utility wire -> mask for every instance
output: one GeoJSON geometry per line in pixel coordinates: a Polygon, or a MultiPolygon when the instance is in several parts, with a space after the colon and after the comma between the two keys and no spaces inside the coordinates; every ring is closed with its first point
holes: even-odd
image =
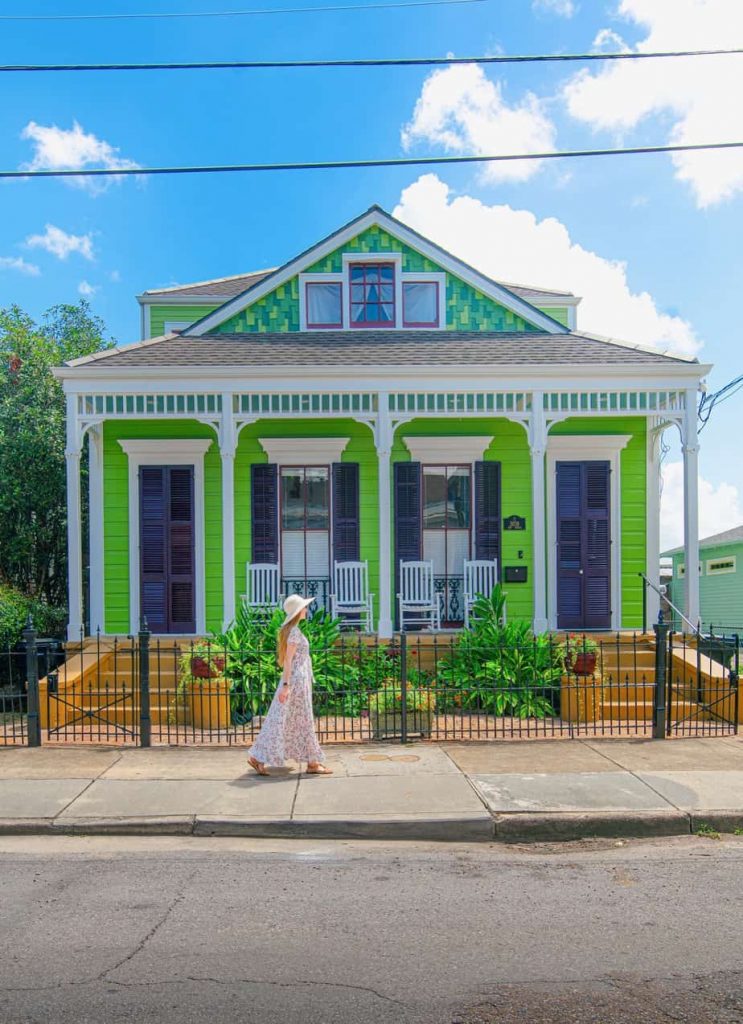
{"type": "Polygon", "coordinates": [[[413,2],[381,2],[365,4],[334,5],[311,7],[277,8],[260,8],[237,11],[205,12],[175,12],[120,14],[62,15],[0,15],[0,21],[53,22],[68,22],[103,20],[169,19],[188,18],[220,18],[241,17],[258,15],[293,14],[317,12],[336,12],[362,10],[389,9],[485,3],[487,0],[413,0],[413,2]]]}
{"type": "Polygon", "coordinates": [[[490,155],[384,158],[361,160],[313,161],[254,164],[199,165],[74,169],[25,169],[0,171],[0,179],[90,177],[164,175],[278,171],[327,170],[358,168],[448,165],[594,157],[626,156],[646,154],[711,150],[743,149],[743,141],[701,144],[648,146],[617,149],[595,149],[533,153],[490,155]]]}
{"type": "Polygon", "coordinates": [[[712,413],[716,407],[731,398],[736,394],[743,389],[743,375],[741,375],[731,381],[719,390],[715,392],[703,395],[698,408],[698,415],[701,425],[699,429],[700,434],[708,422],[712,413]]]}
{"type": "MultiPolygon", "coordinates": [[[[674,58],[731,55],[743,55],[743,48],[728,49],[641,52],[517,55],[496,55],[457,57],[451,56],[428,58],[381,58],[325,60],[302,59],[298,60],[242,61],[155,62],[139,63],[11,65],[0,65],[0,72],[57,72],[112,71],[189,70],[261,69],[372,67],[411,66],[449,66],[454,65],[602,61],[674,58]]],[[[448,3],[484,2],[484,0],[429,0],[429,2],[448,3]]]]}

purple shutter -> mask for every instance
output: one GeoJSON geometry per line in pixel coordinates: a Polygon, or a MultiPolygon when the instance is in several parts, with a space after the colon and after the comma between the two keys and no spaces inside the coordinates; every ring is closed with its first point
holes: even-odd
{"type": "Polygon", "coordinates": [[[478,461],[475,465],[475,554],[476,559],[498,560],[498,572],[501,577],[501,466],[500,462],[478,461]]]}
{"type": "Polygon", "coordinates": [[[169,631],[175,633],[192,633],[196,631],[195,614],[194,524],[194,492],[193,471],[191,467],[174,467],[169,470],[168,518],[169,534],[169,631]]]}
{"type": "Polygon", "coordinates": [[[557,572],[558,628],[573,629],[592,629],[609,628],[611,621],[610,593],[609,462],[562,462],[557,464],[557,572]]]}
{"type": "MultiPolygon", "coordinates": [[[[422,556],[422,477],[421,464],[417,462],[394,462],[394,541],[395,563],[395,593],[399,593],[399,565],[402,560],[420,560],[422,556]]],[[[385,557],[382,551],[379,556],[385,557]]]]}
{"type": "Polygon", "coordinates": [[[251,469],[251,516],[252,538],[252,561],[256,563],[266,563],[279,564],[278,513],[278,467],[274,464],[252,464],[251,469]]]}
{"type": "Polygon", "coordinates": [[[610,464],[606,462],[586,462],[583,467],[583,481],[584,579],[585,628],[592,629],[610,628],[611,622],[610,582],[610,464]]]}
{"type": "Polygon", "coordinates": [[[139,472],[140,528],[140,609],[151,631],[158,633],[168,632],[167,597],[167,549],[166,536],[167,530],[166,513],[167,484],[165,467],[151,466],[141,466],[139,472]]]}
{"type": "Polygon", "coordinates": [[[358,561],[360,552],[359,505],[359,464],[350,462],[333,463],[332,470],[332,551],[334,561],[358,561]]]}

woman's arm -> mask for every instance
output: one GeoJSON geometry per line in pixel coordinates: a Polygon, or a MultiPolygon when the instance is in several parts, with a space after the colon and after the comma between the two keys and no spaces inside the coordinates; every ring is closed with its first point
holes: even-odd
{"type": "Polygon", "coordinates": [[[292,662],[296,651],[296,644],[287,644],[286,652],[282,674],[279,696],[280,703],[284,703],[288,698],[289,694],[292,662]]]}

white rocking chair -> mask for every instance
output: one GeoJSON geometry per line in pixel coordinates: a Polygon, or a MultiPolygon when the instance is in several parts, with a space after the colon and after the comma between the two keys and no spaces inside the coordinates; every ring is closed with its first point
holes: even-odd
{"type": "Polygon", "coordinates": [[[406,614],[409,622],[425,625],[433,631],[439,630],[441,621],[440,598],[435,594],[433,561],[400,561],[400,592],[398,596],[400,629],[404,630],[406,626],[406,614]]]}
{"type": "Polygon", "coordinates": [[[469,620],[472,607],[479,596],[489,597],[498,581],[498,565],[497,560],[464,560],[464,586],[463,590],[464,606],[464,628],[469,628],[469,620]]]}
{"type": "Polygon", "coordinates": [[[280,589],[279,572],[279,565],[271,563],[247,563],[246,570],[246,594],[240,596],[245,607],[262,612],[270,615],[278,605],[280,589]]]}
{"type": "Polygon", "coordinates": [[[366,632],[373,632],[373,596],[368,589],[368,563],[364,561],[335,561],[333,575],[333,591],[330,596],[331,614],[333,618],[344,616],[351,626],[356,625],[366,632]]]}

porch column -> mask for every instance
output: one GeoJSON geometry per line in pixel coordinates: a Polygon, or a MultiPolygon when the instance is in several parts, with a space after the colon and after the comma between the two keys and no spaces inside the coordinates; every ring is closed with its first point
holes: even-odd
{"type": "Polygon", "coordinates": [[[533,595],[534,609],[533,628],[536,633],[545,632],[548,628],[546,584],[546,533],[545,510],[545,458],[547,438],[547,428],[543,405],[543,394],[535,391],[532,395],[532,409],[528,432],[531,461],[532,497],[533,579],[533,595]]]}
{"type": "Polygon", "coordinates": [[[68,574],[68,641],[79,640],[83,629],[81,533],[81,496],[80,473],[81,440],[76,407],[77,395],[67,395],[67,437],[65,454],[66,460],[67,504],[68,574]]]}
{"type": "Polygon", "coordinates": [[[379,594],[378,635],[382,638],[392,637],[393,630],[391,581],[391,467],[392,426],[389,414],[388,396],[385,391],[378,395],[378,415],[375,435],[378,463],[379,550],[379,594]]]}
{"type": "Polygon", "coordinates": [[[105,632],[104,584],[104,531],[103,508],[103,425],[88,429],[89,489],[89,581],[90,631],[92,635],[97,631],[105,632]]]}
{"type": "MultiPolygon", "coordinates": [[[[660,587],[660,500],[661,478],[660,445],[663,428],[659,419],[650,417],[647,422],[647,517],[646,562],[645,573],[649,581],[656,587],[660,587]]],[[[656,591],[649,587],[646,590],[647,625],[651,632],[653,623],[657,622],[660,608],[660,597],[656,591]]]]}
{"type": "MultiPolygon", "coordinates": [[[[698,625],[700,612],[699,597],[699,575],[698,570],[699,556],[698,495],[698,455],[699,449],[697,419],[697,397],[695,389],[687,389],[685,396],[685,405],[682,438],[684,493],[684,539],[685,575],[684,580],[685,606],[684,610],[687,618],[694,626],[698,625]]],[[[689,626],[684,623],[684,632],[688,631],[689,626]]]]}
{"type": "Polygon", "coordinates": [[[222,398],[222,417],[219,434],[219,441],[221,461],[222,496],[222,541],[223,563],[223,629],[227,629],[235,617],[235,533],[234,510],[234,465],[236,445],[236,436],[232,405],[232,393],[223,393],[222,398]]]}

